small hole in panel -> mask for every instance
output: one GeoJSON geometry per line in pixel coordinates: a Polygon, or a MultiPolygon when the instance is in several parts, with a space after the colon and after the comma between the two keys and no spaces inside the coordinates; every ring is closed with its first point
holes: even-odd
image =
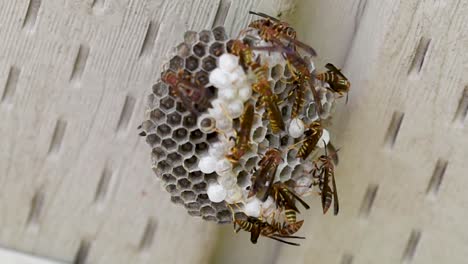
{"type": "Polygon", "coordinates": [[[92,8],[96,11],[97,11],[101,10],[105,8],[105,1],[107,0],[93,0],[92,4],[91,5],[92,8]]]}
{"type": "Polygon", "coordinates": [[[342,258],[340,264],[352,264],[353,262],[354,256],[348,253],[345,253],[342,258]]]}
{"type": "Polygon", "coordinates": [[[439,159],[437,162],[431,178],[430,180],[426,191],[428,195],[436,196],[437,195],[440,188],[440,186],[444,177],[445,172],[448,164],[448,160],[439,159]]]}
{"type": "Polygon", "coordinates": [[[140,251],[144,251],[150,248],[153,243],[154,238],[156,230],[157,224],[155,220],[156,219],[150,218],[148,220],[142,236],[139,245],[139,249],[140,251]]]}
{"type": "Polygon", "coordinates": [[[404,113],[397,111],[393,113],[391,121],[387,130],[387,133],[385,137],[385,146],[390,149],[393,148],[400,130],[404,116],[404,113]]]}
{"type": "Polygon", "coordinates": [[[361,204],[360,212],[360,216],[364,218],[367,218],[369,215],[375,199],[377,194],[378,189],[378,185],[374,184],[370,184],[368,187],[364,196],[364,198],[361,204]]]}
{"type": "Polygon", "coordinates": [[[14,66],[12,66],[8,74],[3,93],[1,97],[1,102],[6,104],[9,105],[13,103],[14,96],[16,92],[17,83],[18,83],[21,71],[20,69],[14,66]]]}
{"type": "Polygon", "coordinates": [[[464,89],[462,96],[459,101],[458,107],[456,113],[455,112],[454,122],[461,124],[463,124],[466,119],[466,118],[468,111],[468,87],[467,85],[464,89]]]}
{"type": "Polygon", "coordinates": [[[49,148],[48,154],[51,156],[55,156],[60,152],[62,144],[65,134],[67,126],[67,121],[59,119],[56,123],[49,148]]]}
{"type": "Polygon", "coordinates": [[[78,50],[70,77],[70,81],[77,84],[81,81],[81,78],[85,70],[88,58],[89,52],[90,54],[90,47],[84,44],[80,45],[78,50]]]}
{"type": "Polygon", "coordinates": [[[29,213],[27,220],[27,225],[31,228],[37,230],[39,226],[39,220],[44,204],[44,194],[43,190],[39,189],[32,198],[31,201],[31,205],[29,213]]]}
{"type": "Polygon", "coordinates": [[[128,130],[128,126],[130,122],[135,106],[136,102],[135,98],[129,95],[127,95],[124,102],[120,115],[116,129],[117,133],[122,134],[128,130]]]}
{"type": "Polygon", "coordinates": [[[100,204],[104,202],[108,192],[112,179],[113,174],[112,170],[106,167],[105,167],[101,173],[101,177],[97,186],[95,196],[95,200],[94,198],[95,203],[100,204]]]}
{"type": "MultiPolygon", "coordinates": [[[[154,21],[150,21],[142,44],[140,52],[139,57],[146,57],[150,55],[151,55],[155,42],[156,41],[159,29],[159,24],[154,21]]],[[[96,0],[99,1],[105,1],[103,0],[96,0]]]]}
{"type": "Polygon", "coordinates": [[[403,263],[407,263],[411,261],[412,260],[414,256],[419,242],[421,237],[421,231],[417,230],[412,230],[405,249],[402,256],[402,261],[403,263]]]}
{"type": "Polygon", "coordinates": [[[30,0],[29,3],[24,20],[23,24],[23,28],[24,28],[29,31],[34,31],[38,15],[41,5],[41,0],[30,0]]]}
{"type": "Polygon", "coordinates": [[[87,263],[87,260],[91,246],[91,244],[89,241],[83,240],[82,240],[79,247],[74,259],[73,264],[83,264],[87,263]]]}
{"type": "Polygon", "coordinates": [[[419,42],[414,54],[414,57],[408,72],[409,77],[412,79],[418,79],[420,76],[422,69],[427,58],[428,51],[430,47],[431,40],[430,38],[422,37],[419,42]]]}
{"type": "Polygon", "coordinates": [[[215,35],[216,36],[221,34],[216,34],[217,30],[219,30],[220,29],[216,28],[215,27],[224,25],[226,17],[228,15],[231,4],[231,0],[220,0],[219,3],[218,9],[215,16],[212,27],[214,28],[213,31],[213,32],[215,35]]]}

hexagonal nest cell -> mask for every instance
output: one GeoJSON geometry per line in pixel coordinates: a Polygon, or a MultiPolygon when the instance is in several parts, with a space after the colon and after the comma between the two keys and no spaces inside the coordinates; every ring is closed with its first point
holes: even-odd
{"type": "MultiPolygon", "coordinates": [[[[217,27],[211,30],[204,30],[200,32],[189,31],[184,34],[184,41],[174,48],[173,55],[163,67],[162,76],[170,71],[177,79],[177,88],[173,87],[174,83],[162,78],[152,86],[152,91],[147,100],[146,120],[141,125],[146,141],[152,149],[152,167],[157,177],[163,181],[166,191],[170,193],[172,202],[183,205],[191,216],[200,216],[205,220],[226,223],[232,222],[233,213],[243,212],[248,201],[247,194],[251,186],[251,177],[254,170],[258,168],[259,162],[268,149],[277,148],[281,151],[283,163],[277,168],[276,179],[291,184],[306,182],[311,177],[303,174],[312,167],[296,157],[297,150],[290,147],[295,145],[300,146],[304,136],[294,138],[288,130],[291,126],[291,113],[294,100],[291,96],[295,87],[291,81],[292,74],[284,58],[277,55],[271,57],[270,52],[254,51],[255,59],[262,59],[268,67],[268,81],[279,102],[279,108],[286,127],[279,135],[272,132],[267,111],[258,100],[261,96],[256,92],[250,90],[252,74],[245,70],[237,73],[236,78],[244,78],[250,85],[234,93],[222,90],[213,83],[211,74],[220,69],[220,61],[226,53],[231,52],[234,40],[228,39],[223,27],[217,27]],[[229,140],[229,136],[235,136],[240,125],[238,108],[245,108],[245,104],[253,104],[255,108],[255,116],[250,133],[250,149],[234,164],[220,162],[231,150],[233,142],[229,140]],[[226,191],[226,198],[222,202],[209,200],[208,189],[212,186],[222,184],[235,187],[226,191]],[[246,98],[244,104],[225,105],[223,111],[215,111],[217,99],[230,100],[237,96],[246,98]],[[202,169],[207,157],[221,157],[216,162],[216,169],[209,172],[202,169]],[[240,197],[228,199],[229,191],[240,190],[240,197]],[[231,176],[227,177],[218,173],[223,165],[231,176]],[[225,116],[230,117],[231,124],[223,124],[225,116]],[[191,102],[195,105],[194,109],[188,109],[191,102]],[[233,203],[237,206],[227,206],[233,203]],[[204,103],[194,104],[199,101],[204,103]]],[[[304,101],[299,117],[305,125],[311,123],[319,118],[316,112],[316,103],[311,92],[308,88],[304,93],[304,101]]],[[[315,80],[316,90],[321,96],[321,105],[325,112],[321,115],[322,119],[328,118],[333,108],[335,95],[327,89],[326,83],[315,80]]],[[[255,33],[249,33],[239,39],[251,45],[260,45],[262,39],[255,33]]],[[[303,58],[309,63],[308,67],[312,72],[315,68],[309,58],[303,58]]],[[[298,188],[294,189],[300,194],[307,193],[298,188]]],[[[229,65],[225,67],[240,67],[229,65]]]]}

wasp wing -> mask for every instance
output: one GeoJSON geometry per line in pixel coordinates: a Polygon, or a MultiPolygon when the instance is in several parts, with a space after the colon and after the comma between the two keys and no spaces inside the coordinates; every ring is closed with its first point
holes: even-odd
{"type": "Polygon", "coordinates": [[[333,191],[334,207],[334,215],[337,215],[339,211],[339,204],[336,185],[334,174],[332,174],[332,181],[333,191]]]}
{"type": "Polygon", "coordinates": [[[348,79],[342,74],[342,73],[340,69],[336,68],[337,67],[330,63],[328,63],[324,66],[328,69],[332,72],[333,72],[341,77],[346,80],[348,79]]]}

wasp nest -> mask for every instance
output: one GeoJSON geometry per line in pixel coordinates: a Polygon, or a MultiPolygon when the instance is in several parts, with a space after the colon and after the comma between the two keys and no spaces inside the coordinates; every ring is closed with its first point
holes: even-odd
{"type": "MultiPolygon", "coordinates": [[[[316,102],[310,89],[304,92],[304,103],[296,119],[291,119],[292,103],[294,99],[290,96],[296,85],[291,80],[293,75],[285,57],[281,53],[274,50],[252,50],[252,59],[267,67],[267,80],[276,98],[285,129],[279,133],[273,133],[266,108],[260,101],[261,95],[251,88],[257,77],[232,53],[232,46],[235,40],[228,39],[222,26],[198,32],[189,31],[185,33],[183,42],[176,47],[172,58],[164,65],[161,79],[152,87],[152,91],[147,100],[146,120],[142,123],[140,135],[144,136],[152,149],[152,167],[157,177],[161,179],[164,187],[170,193],[172,202],[183,205],[191,216],[200,216],[204,219],[221,223],[229,223],[233,221],[233,213],[242,213],[252,217],[267,217],[276,206],[271,197],[264,202],[255,197],[247,197],[252,185],[251,176],[267,150],[275,147],[281,152],[282,161],[277,168],[274,182],[284,182],[294,190],[299,196],[310,194],[313,178],[309,173],[313,168],[312,164],[297,157],[298,149],[304,140],[304,134],[308,124],[319,119],[323,121],[329,117],[335,100],[335,94],[326,83],[314,79],[314,88],[319,96],[321,102],[316,102]],[[255,108],[249,140],[248,150],[235,162],[227,158],[234,147],[240,124],[240,118],[243,114],[248,103],[255,108]],[[323,110],[319,117],[317,113],[317,103],[321,104],[323,110]]],[[[238,39],[252,47],[264,47],[269,45],[254,31],[249,31],[238,39]]],[[[317,146],[322,149],[329,141],[328,131],[324,129],[317,146]]],[[[308,72],[314,72],[314,65],[309,57],[300,57],[307,63],[308,72]]]]}

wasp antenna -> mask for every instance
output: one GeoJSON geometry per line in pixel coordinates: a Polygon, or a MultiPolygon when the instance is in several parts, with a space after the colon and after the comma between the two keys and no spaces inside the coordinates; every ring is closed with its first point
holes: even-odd
{"type": "Polygon", "coordinates": [[[268,236],[268,238],[273,239],[286,244],[296,246],[300,246],[300,244],[286,241],[272,236],[268,236]]]}
{"type": "Polygon", "coordinates": [[[277,234],[272,236],[277,237],[286,238],[297,239],[306,239],[306,238],[301,236],[297,236],[281,235],[277,234]]]}
{"type": "Polygon", "coordinates": [[[298,145],[306,141],[308,139],[306,138],[307,139],[303,139],[289,146],[288,147],[287,149],[288,151],[297,147],[297,145],[298,145]]]}

